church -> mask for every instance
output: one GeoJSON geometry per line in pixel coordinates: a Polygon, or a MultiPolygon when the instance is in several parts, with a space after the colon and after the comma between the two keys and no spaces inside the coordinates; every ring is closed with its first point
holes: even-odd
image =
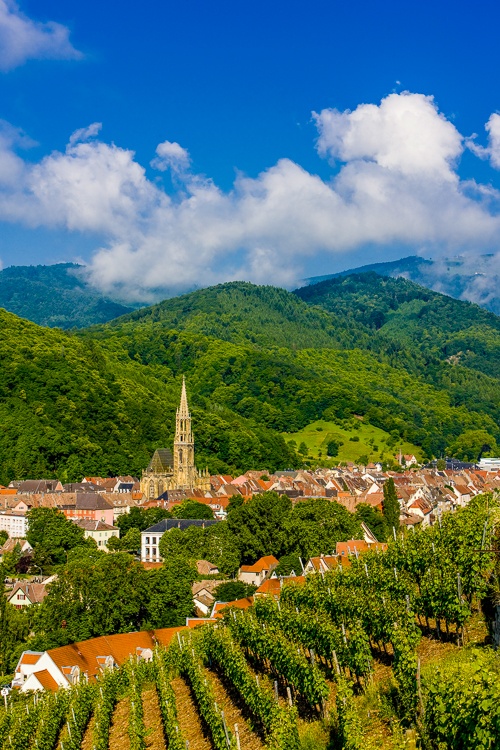
{"type": "Polygon", "coordinates": [[[163,448],[156,450],[147,469],[143,471],[141,482],[141,492],[149,499],[155,499],[168,490],[180,489],[189,490],[195,489],[210,490],[210,477],[207,470],[199,472],[195,466],[194,453],[194,441],[191,424],[191,417],[188,406],[185,382],[185,377],[183,379],[180,404],[176,414],[176,428],[173,449],[163,448]]]}

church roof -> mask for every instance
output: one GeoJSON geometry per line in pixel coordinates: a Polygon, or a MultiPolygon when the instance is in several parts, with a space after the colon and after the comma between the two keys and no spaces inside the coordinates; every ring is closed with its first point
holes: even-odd
{"type": "Polygon", "coordinates": [[[172,453],[169,448],[160,448],[155,451],[148,467],[146,471],[155,473],[155,474],[167,472],[172,469],[174,463],[172,453]]]}

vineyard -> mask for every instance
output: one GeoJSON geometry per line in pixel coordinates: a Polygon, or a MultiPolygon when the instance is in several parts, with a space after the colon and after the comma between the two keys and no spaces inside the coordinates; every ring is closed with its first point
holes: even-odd
{"type": "Polygon", "coordinates": [[[480,610],[491,613],[500,600],[498,577],[498,500],[488,494],[474,499],[468,507],[442,516],[433,527],[404,533],[383,552],[367,553],[330,573],[309,575],[303,585],[284,584],[279,601],[260,596],[249,609],[228,608],[219,623],[179,631],[168,648],[157,647],[150,662],[133,657],[119,669],[105,671],[98,680],[53,693],[12,695],[7,709],[0,712],[0,750],[309,750],[325,748],[353,750],[376,748],[446,750],[500,748],[500,657],[485,641],[480,610]]]}

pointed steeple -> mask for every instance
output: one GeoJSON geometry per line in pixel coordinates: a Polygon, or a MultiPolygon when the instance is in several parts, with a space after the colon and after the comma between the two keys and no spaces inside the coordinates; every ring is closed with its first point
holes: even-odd
{"type": "Polygon", "coordinates": [[[183,418],[188,418],[190,417],[187,399],[186,387],[185,382],[185,376],[183,376],[182,389],[181,394],[180,405],[177,411],[177,416],[183,418]]]}

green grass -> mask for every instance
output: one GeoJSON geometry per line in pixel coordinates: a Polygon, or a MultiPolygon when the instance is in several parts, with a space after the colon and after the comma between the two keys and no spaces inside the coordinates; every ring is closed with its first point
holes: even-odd
{"type": "Polygon", "coordinates": [[[397,442],[394,446],[394,442],[389,434],[381,429],[365,423],[360,419],[354,419],[340,424],[336,422],[321,420],[315,421],[296,433],[282,433],[286,441],[294,440],[298,448],[302,442],[307,446],[309,458],[320,459],[324,466],[337,465],[341,462],[354,461],[365,455],[373,462],[393,459],[398,454],[400,449],[403,454],[414,454],[419,460],[422,456],[421,451],[418,447],[407,442],[397,442]],[[337,457],[327,460],[327,444],[333,440],[341,444],[337,457]]]}

